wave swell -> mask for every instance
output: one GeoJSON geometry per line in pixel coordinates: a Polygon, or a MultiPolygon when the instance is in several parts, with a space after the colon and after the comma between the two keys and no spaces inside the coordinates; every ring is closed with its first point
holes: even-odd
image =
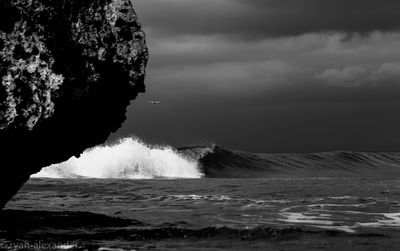
{"type": "Polygon", "coordinates": [[[256,154],[229,150],[215,146],[211,154],[207,154],[199,160],[201,166],[206,177],[221,178],[258,178],[281,177],[349,177],[390,176],[400,176],[400,153],[379,153],[347,152],[343,151],[337,152],[313,153],[293,154],[294,153],[274,154],[256,154]]]}

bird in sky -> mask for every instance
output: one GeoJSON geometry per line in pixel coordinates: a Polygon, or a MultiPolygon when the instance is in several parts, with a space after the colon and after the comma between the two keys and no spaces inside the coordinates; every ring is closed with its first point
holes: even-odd
{"type": "Polygon", "coordinates": [[[149,101],[150,104],[157,105],[162,103],[159,101],[149,101]]]}

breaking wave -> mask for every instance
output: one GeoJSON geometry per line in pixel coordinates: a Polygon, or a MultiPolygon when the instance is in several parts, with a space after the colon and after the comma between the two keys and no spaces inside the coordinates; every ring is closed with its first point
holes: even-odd
{"type": "Polygon", "coordinates": [[[32,176],[35,178],[88,178],[111,179],[142,179],[165,178],[200,178],[204,175],[200,171],[200,167],[196,159],[185,157],[176,150],[168,146],[150,146],[135,138],[125,138],[116,143],[111,145],[99,146],[85,151],[79,158],[73,157],[67,161],[59,164],[55,164],[44,168],[38,173],[32,176]]]}
{"type": "Polygon", "coordinates": [[[69,178],[132,179],[179,178],[241,178],[332,177],[343,177],[400,176],[400,153],[385,153],[337,152],[293,154],[289,153],[281,154],[256,154],[225,149],[216,145],[206,146],[183,147],[175,149],[169,146],[150,146],[135,138],[125,138],[114,144],[96,147],[86,151],[78,158],[74,157],[63,163],[49,166],[45,168],[39,173],[31,176],[37,178],[69,178]]]}

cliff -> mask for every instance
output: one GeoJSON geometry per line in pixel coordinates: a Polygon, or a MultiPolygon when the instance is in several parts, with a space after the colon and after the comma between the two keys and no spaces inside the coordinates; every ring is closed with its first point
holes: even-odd
{"type": "Polygon", "coordinates": [[[125,119],[126,109],[132,99],[145,90],[144,84],[145,70],[148,54],[144,36],[130,0],[1,0],[0,5],[0,154],[1,158],[0,193],[0,209],[8,201],[29,178],[31,174],[38,172],[42,167],[64,161],[73,156],[78,156],[85,149],[104,142],[111,133],[117,130],[125,119]]]}

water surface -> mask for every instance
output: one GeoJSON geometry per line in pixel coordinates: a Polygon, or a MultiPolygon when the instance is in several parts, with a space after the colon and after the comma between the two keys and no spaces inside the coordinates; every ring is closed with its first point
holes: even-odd
{"type": "Polygon", "coordinates": [[[392,250],[398,247],[400,234],[400,178],[365,177],[363,178],[273,178],[251,179],[161,179],[135,180],[107,179],[56,179],[34,178],[30,180],[8,205],[2,217],[2,222],[7,222],[0,232],[1,240],[5,243],[48,241],[70,242],[76,244],[75,248],[89,247],[95,249],[101,248],[179,250],[216,250],[228,248],[232,250],[264,250],[268,248],[274,250],[332,250],[338,248],[346,250],[392,250]]]}

